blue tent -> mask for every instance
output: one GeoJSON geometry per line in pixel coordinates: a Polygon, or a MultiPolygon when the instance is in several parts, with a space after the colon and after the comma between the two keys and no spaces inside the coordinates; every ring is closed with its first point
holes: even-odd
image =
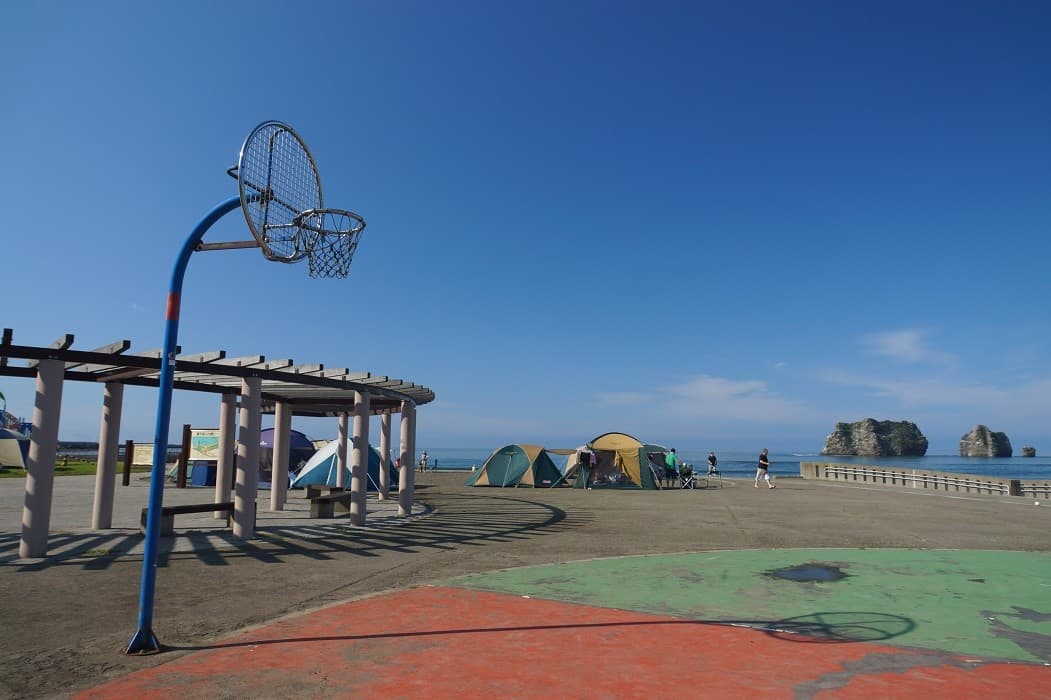
{"type": "Polygon", "coordinates": [[[0,428],[0,466],[26,468],[28,461],[29,438],[21,433],[11,430],[0,428]]]}
{"type": "MultiPolygon", "coordinates": [[[[322,485],[335,486],[337,482],[337,455],[338,441],[333,440],[318,450],[299,471],[291,482],[291,488],[300,488],[310,485],[322,485]]],[[[368,451],[368,471],[367,488],[370,492],[378,490],[381,457],[377,450],[370,445],[368,451]]],[[[349,489],[351,482],[350,468],[351,446],[348,440],[347,455],[347,464],[344,469],[344,485],[349,489]]],[[[397,470],[390,466],[390,488],[397,487],[397,470]]]]}
{"type": "MultiPolygon", "coordinates": [[[[307,463],[316,450],[313,444],[307,436],[301,432],[294,430],[289,431],[289,442],[288,471],[290,475],[307,463]]],[[[260,469],[259,476],[260,488],[269,488],[268,484],[272,481],[273,464],[274,460],[273,454],[274,428],[269,428],[260,431],[260,469]]]]}
{"type": "Polygon", "coordinates": [[[557,485],[562,479],[563,473],[544,448],[538,445],[518,444],[511,444],[495,450],[478,471],[467,480],[466,484],[470,486],[527,487],[551,487],[557,485]]]}

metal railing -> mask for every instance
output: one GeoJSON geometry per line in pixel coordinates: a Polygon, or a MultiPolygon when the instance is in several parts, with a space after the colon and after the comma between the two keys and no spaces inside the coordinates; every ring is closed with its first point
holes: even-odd
{"type": "Polygon", "coordinates": [[[845,481],[927,489],[950,492],[1051,498],[1051,481],[1030,481],[915,469],[835,463],[800,462],[801,477],[837,481],[845,481]]]}

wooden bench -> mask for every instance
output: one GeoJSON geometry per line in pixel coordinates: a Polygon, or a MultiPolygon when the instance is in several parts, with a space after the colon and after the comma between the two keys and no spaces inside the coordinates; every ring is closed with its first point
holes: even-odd
{"type": "MultiPolygon", "coordinates": [[[[226,512],[226,527],[230,527],[231,521],[234,511],[234,502],[229,502],[167,506],[161,506],[160,536],[174,536],[174,515],[179,514],[214,512],[226,512]]],[[[148,508],[142,508],[140,521],[142,530],[145,531],[148,517],[148,508]]]]}
{"type": "Polygon", "coordinates": [[[350,513],[351,493],[343,491],[337,491],[325,495],[321,495],[311,498],[311,518],[334,518],[337,513],[342,515],[350,513]]]}

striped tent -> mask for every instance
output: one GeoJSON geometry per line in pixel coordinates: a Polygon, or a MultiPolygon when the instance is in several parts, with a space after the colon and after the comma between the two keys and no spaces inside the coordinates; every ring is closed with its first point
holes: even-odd
{"type": "Polygon", "coordinates": [[[495,450],[478,471],[471,476],[466,483],[471,486],[524,487],[548,488],[557,485],[562,479],[562,473],[542,446],[523,444],[510,444],[495,450]]]}

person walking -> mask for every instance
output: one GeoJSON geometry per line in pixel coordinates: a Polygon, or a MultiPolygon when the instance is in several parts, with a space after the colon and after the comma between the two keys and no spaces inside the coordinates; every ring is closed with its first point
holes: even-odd
{"type": "Polygon", "coordinates": [[[768,449],[764,447],[759,455],[754,487],[759,488],[760,477],[765,480],[768,488],[772,489],[776,487],[770,480],[768,471],[769,469],[769,464],[768,449]]]}

